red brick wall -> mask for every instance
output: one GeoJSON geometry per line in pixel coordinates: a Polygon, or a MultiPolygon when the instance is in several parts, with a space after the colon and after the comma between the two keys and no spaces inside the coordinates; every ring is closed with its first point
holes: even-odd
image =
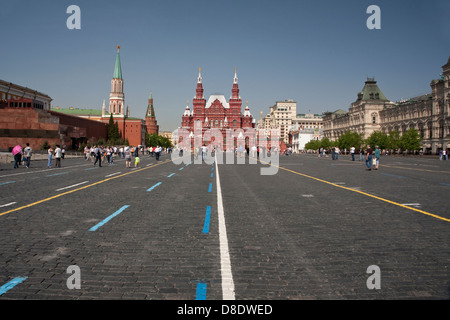
{"type": "Polygon", "coordinates": [[[39,150],[46,140],[49,144],[60,143],[59,134],[59,119],[51,115],[46,111],[30,108],[5,108],[0,110],[0,150],[6,150],[18,144],[24,147],[28,142],[34,150],[39,150]]]}

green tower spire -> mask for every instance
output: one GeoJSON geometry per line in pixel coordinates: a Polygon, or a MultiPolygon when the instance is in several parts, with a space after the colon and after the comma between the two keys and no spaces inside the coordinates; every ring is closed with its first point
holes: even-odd
{"type": "Polygon", "coordinates": [[[155,113],[154,109],[153,102],[152,92],[150,92],[150,94],[148,102],[147,113],[147,117],[155,117],[155,113]]]}
{"type": "Polygon", "coordinates": [[[122,75],[120,59],[119,50],[120,52],[120,46],[117,46],[117,54],[116,61],[113,78],[116,79],[122,79],[122,75]]]}

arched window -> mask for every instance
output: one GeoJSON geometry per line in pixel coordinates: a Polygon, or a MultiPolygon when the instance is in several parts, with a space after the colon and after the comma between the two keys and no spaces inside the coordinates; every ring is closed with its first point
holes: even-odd
{"type": "Polygon", "coordinates": [[[233,127],[237,127],[237,120],[233,120],[233,127]]]}

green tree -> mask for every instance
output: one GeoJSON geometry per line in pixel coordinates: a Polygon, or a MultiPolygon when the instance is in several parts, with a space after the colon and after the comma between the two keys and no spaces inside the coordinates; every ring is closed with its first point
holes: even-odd
{"type": "Polygon", "coordinates": [[[399,146],[402,150],[415,151],[420,149],[421,147],[421,140],[420,135],[418,131],[412,128],[405,132],[404,132],[399,141],[399,146]]]}
{"type": "Polygon", "coordinates": [[[327,148],[331,147],[332,143],[329,138],[325,137],[324,138],[323,137],[321,141],[320,139],[320,147],[327,148]]]}
{"type": "Polygon", "coordinates": [[[392,131],[389,133],[388,142],[388,149],[395,150],[399,148],[400,140],[399,132],[397,131],[392,131]]]}
{"type": "Polygon", "coordinates": [[[321,146],[321,141],[317,140],[312,140],[308,142],[305,145],[305,149],[310,150],[316,150],[320,148],[321,146]]]}
{"type": "Polygon", "coordinates": [[[338,140],[336,144],[341,150],[345,149],[349,150],[352,146],[356,148],[363,144],[363,139],[361,135],[355,132],[348,131],[342,135],[341,136],[338,140]]]}
{"type": "Polygon", "coordinates": [[[380,149],[387,149],[389,146],[389,139],[388,135],[379,131],[375,131],[367,138],[366,143],[374,147],[378,145],[380,149]]]}
{"type": "Polygon", "coordinates": [[[145,142],[146,140],[146,145],[152,147],[160,146],[164,148],[168,148],[173,146],[170,140],[166,137],[155,134],[157,133],[150,134],[146,133],[145,142]]]}
{"type": "Polygon", "coordinates": [[[109,122],[107,126],[107,130],[108,138],[107,140],[109,145],[118,145],[123,144],[118,125],[118,123],[114,121],[112,113],[110,116],[109,122]]]}

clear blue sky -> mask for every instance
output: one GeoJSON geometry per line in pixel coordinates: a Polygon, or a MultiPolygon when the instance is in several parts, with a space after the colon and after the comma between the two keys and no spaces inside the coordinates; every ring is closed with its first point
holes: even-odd
{"type": "Polygon", "coordinates": [[[201,66],[206,99],[212,93],[223,93],[228,100],[231,94],[234,69],[238,70],[240,92],[244,105],[246,100],[254,116],[259,119],[261,110],[265,115],[276,101],[290,99],[297,101],[297,113],[333,111],[340,108],[347,110],[362,88],[367,77],[375,77],[381,89],[390,100],[396,101],[430,92],[430,81],[438,78],[450,54],[450,0],[417,1],[413,0],[380,1],[352,0],[323,0],[311,1],[291,0],[152,0],[29,1],[2,1],[0,8],[0,28],[2,35],[0,54],[0,79],[29,87],[48,94],[54,99],[52,106],[101,109],[103,100],[108,101],[116,54],[116,45],[120,45],[126,104],[130,106],[131,116],[144,118],[149,92],[153,92],[155,110],[160,129],[171,131],[179,126],[187,100],[192,104],[199,67],[201,66]],[[81,8],[81,30],[70,30],[66,28],[67,7],[74,4],[81,8]],[[365,26],[369,15],[365,10],[373,4],[381,8],[381,30],[370,30],[365,26]]]}

